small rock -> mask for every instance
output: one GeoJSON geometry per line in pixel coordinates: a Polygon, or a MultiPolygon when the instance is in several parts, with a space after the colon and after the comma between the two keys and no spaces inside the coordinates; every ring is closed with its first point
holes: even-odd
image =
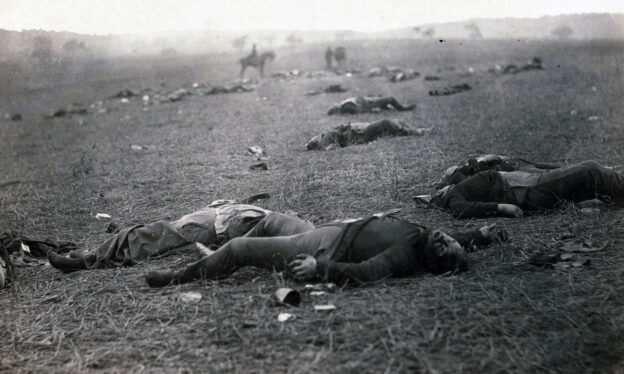
{"type": "Polygon", "coordinates": [[[95,218],[99,220],[104,219],[111,219],[111,216],[109,214],[103,213],[97,213],[95,217],[95,218]]]}
{"type": "Polygon", "coordinates": [[[258,323],[256,321],[250,320],[247,320],[243,321],[243,328],[253,328],[258,326],[258,323]]]}
{"type": "Polygon", "coordinates": [[[314,307],[315,311],[332,311],[336,309],[336,306],[332,304],[324,304],[320,305],[315,305],[314,307]]]}
{"type": "Polygon", "coordinates": [[[596,208],[582,208],[580,211],[580,213],[585,214],[591,214],[600,212],[600,209],[596,208]]]}
{"type": "Polygon", "coordinates": [[[293,315],[289,313],[280,313],[277,318],[279,322],[284,322],[294,318],[294,315],[293,315]]]}
{"type": "Polygon", "coordinates": [[[250,169],[253,170],[265,170],[263,171],[269,170],[268,166],[266,163],[262,162],[263,163],[254,164],[250,166],[250,169]]]}
{"type": "Polygon", "coordinates": [[[580,258],[572,263],[572,267],[578,267],[587,266],[591,264],[591,260],[588,258],[580,258]]]}
{"type": "Polygon", "coordinates": [[[188,303],[193,302],[197,302],[201,300],[202,299],[202,295],[200,293],[196,292],[187,292],[179,295],[179,297],[180,301],[188,303]]]}

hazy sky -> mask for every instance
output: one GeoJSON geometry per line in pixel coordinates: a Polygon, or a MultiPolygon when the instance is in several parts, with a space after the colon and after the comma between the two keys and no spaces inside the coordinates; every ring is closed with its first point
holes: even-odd
{"type": "Polygon", "coordinates": [[[533,18],[545,15],[598,12],[624,13],[624,0],[0,0],[0,28],[14,30],[29,29],[62,30],[88,34],[149,33],[155,31],[211,29],[224,30],[281,29],[324,30],[348,29],[360,31],[375,31],[435,22],[463,21],[470,18],[529,17],[533,18]]]}

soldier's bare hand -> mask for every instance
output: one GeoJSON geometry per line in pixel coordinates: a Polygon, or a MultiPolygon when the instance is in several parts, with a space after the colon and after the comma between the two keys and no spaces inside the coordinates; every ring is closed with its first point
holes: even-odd
{"type": "Polygon", "coordinates": [[[498,204],[497,208],[500,213],[506,216],[511,217],[517,218],[518,217],[522,217],[523,213],[522,209],[517,206],[513,204],[498,204]]]}
{"type": "Polygon", "coordinates": [[[296,280],[302,281],[309,280],[315,277],[316,273],[316,261],[314,257],[309,255],[302,254],[295,256],[295,260],[291,261],[288,266],[296,280]]]}
{"type": "Polygon", "coordinates": [[[496,223],[488,225],[479,228],[479,230],[482,236],[490,241],[494,240],[496,236],[494,232],[495,226],[496,228],[496,223]]]}

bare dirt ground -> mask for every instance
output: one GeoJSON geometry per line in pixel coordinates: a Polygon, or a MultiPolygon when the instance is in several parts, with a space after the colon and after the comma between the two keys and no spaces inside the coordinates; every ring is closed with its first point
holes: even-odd
{"type": "MultiPolygon", "coordinates": [[[[310,372],[315,373],[404,372],[456,373],[467,372],[622,372],[624,352],[624,212],[604,206],[588,215],[571,205],[551,214],[537,214],[518,219],[456,220],[443,211],[414,204],[412,195],[431,192],[443,169],[472,153],[502,153],[538,161],[571,162],[594,159],[624,172],[624,74],[624,44],[617,42],[568,43],[533,42],[385,41],[347,45],[350,67],[364,69],[380,65],[399,65],[442,78],[438,81],[413,80],[394,84],[383,78],[333,76],[287,80],[265,77],[251,93],[186,97],[180,102],[150,105],[145,112],[140,98],[104,100],[122,89],[175,89],[195,82],[224,83],[237,78],[236,56],[202,56],[59,65],[39,71],[5,73],[0,112],[21,112],[23,122],[0,120],[0,227],[35,238],[74,242],[91,249],[109,237],[95,213],[108,213],[122,226],[181,216],[220,198],[238,199],[266,191],[272,196],[259,204],[278,211],[293,210],[318,223],[340,218],[357,217],[392,208],[401,208],[400,217],[449,230],[476,227],[491,221],[510,231],[511,241],[474,253],[470,271],[452,276],[418,276],[341,289],[319,299],[306,294],[300,307],[288,308],[273,305],[269,297],[279,285],[303,286],[269,271],[243,270],[226,281],[205,281],[151,290],[142,278],[148,269],[180,266],[193,258],[171,256],[134,267],[63,274],[47,266],[20,268],[15,286],[0,291],[0,372],[310,372]],[[386,117],[402,119],[417,127],[437,126],[429,136],[390,138],[327,152],[307,152],[303,145],[313,135],[349,121],[368,121],[386,117]],[[558,235],[569,230],[578,238],[612,242],[606,250],[591,254],[591,266],[564,270],[540,269],[527,265],[527,258],[537,251],[555,251],[558,235]],[[403,102],[418,104],[414,112],[329,117],[325,114],[331,104],[351,96],[376,93],[391,94],[403,102]],[[44,120],[43,115],[74,102],[88,105],[100,99],[110,111],[44,120]],[[542,57],[546,69],[496,77],[485,71],[496,64],[524,63],[534,56],[542,57]],[[448,97],[428,97],[428,89],[462,83],[469,83],[473,90],[448,97]],[[269,171],[251,171],[252,158],[246,150],[255,144],[267,151],[269,171]],[[304,92],[338,82],[350,90],[346,93],[306,97],[304,92]],[[179,293],[197,291],[204,297],[197,303],[180,303],[179,293]],[[337,311],[315,313],[313,304],[335,303],[337,311]],[[296,315],[284,324],[276,320],[281,311],[296,315]],[[462,76],[471,66],[475,73],[462,76]]],[[[323,66],[322,45],[293,51],[278,51],[278,59],[267,68],[269,74],[280,69],[318,70],[323,66]]]]}

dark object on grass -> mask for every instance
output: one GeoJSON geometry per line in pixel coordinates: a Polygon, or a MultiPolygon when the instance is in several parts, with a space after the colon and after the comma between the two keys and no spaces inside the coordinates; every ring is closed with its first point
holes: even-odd
{"type": "Polygon", "coordinates": [[[10,258],[7,251],[4,248],[0,247],[0,289],[4,288],[8,283],[13,281],[14,277],[13,268],[10,258]]]}
{"type": "Polygon", "coordinates": [[[68,107],[59,109],[54,112],[46,117],[48,118],[63,117],[76,114],[81,115],[89,114],[86,108],[82,107],[77,104],[72,104],[68,106],[68,107]]]}
{"type": "MultiPolygon", "coordinates": [[[[7,283],[14,281],[16,278],[13,263],[11,259],[11,255],[16,256],[18,255],[23,256],[32,256],[29,262],[37,262],[32,258],[45,258],[48,252],[54,252],[63,253],[68,252],[77,248],[75,244],[71,243],[58,243],[43,241],[29,239],[18,234],[14,234],[9,232],[2,232],[0,236],[0,288],[5,287],[7,283]]],[[[21,258],[16,257],[17,263],[21,262],[23,264],[26,257],[21,258]]]]}
{"type": "Polygon", "coordinates": [[[512,64],[505,66],[502,70],[502,74],[514,74],[525,71],[534,70],[543,70],[542,60],[538,57],[534,57],[532,60],[525,64],[520,67],[516,65],[512,64]]]}
{"type": "Polygon", "coordinates": [[[274,298],[281,304],[285,304],[294,306],[298,306],[301,302],[301,294],[297,291],[293,289],[289,288],[279,288],[274,294],[274,298]]]}
{"type": "Polygon", "coordinates": [[[445,87],[429,91],[429,95],[432,96],[445,96],[460,93],[466,91],[471,90],[471,86],[465,83],[463,84],[456,85],[449,87],[445,87]]]}
{"type": "Polygon", "coordinates": [[[21,121],[22,119],[22,115],[18,113],[15,113],[10,116],[10,117],[12,121],[21,121]]]}
{"type": "Polygon", "coordinates": [[[546,267],[550,267],[559,261],[558,254],[546,253],[539,252],[534,254],[529,258],[528,263],[535,266],[546,267]]]}
{"type": "Polygon", "coordinates": [[[340,93],[345,92],[348,90],[339,84],[334,84],[329,86],[324,89],[317,89],[306,92],[306,95],[311,96],[320,95],[318,94],[325,93],[340,93]]]}
{"type": "Polygon", "coordinates": [[[440,80],[440,77],[436,76],[426,76],[425,75],[424,80],[429,81],[436,81],[440,80]]]}
{"type": "Polygon", "coordinates": [[[334,84],[329,86],[325,89],[325,93],[340,93],[345,92],[348,90],[339,84],[334,84]]]}
{"type": "Polygon", "coordinates": [[[113,98],[128,98],[133,97],[138,95],[138,93],[128,89],[125,89],[118,92],[118,93],[110,97],[113,98]]]}
{"type": "Polygon", "coordinates": [[[579,256],[569,253],[550,253],[538,252],[531,256],[528,261],[529,264],[540,267],[549,268],[566,269],[572,267],[579,268],[577,267],[588,266],[591,264],[591,260],[587,257],[579,256]]]}
{"type": "Polygon", "coordinates": [[[266,163],[262,162],[263,163],[259,163],[251,165],[250,168],[252,170],[265,170],[263,171],[269,170],[268,166],[266,163]]]}
{"type": "Polygon", "coordinates": [[[270,194],[266,193],[259,193],[261,194],[256,194],[249,197],[245,199],[241,200],[241,204],[251,204],[259,200],[269,199],[270,198],[270,194]]]}
{"type": "Polygon", "coordinates": [[[68,242],[55,243],[55,242],[30,239],[19,234],[15,234],[8,232],[2,232],[0,235],[0,247],[6,250],[8,254],[20,251],[22,247],[22,244],[28,246],[30,253],[33,257],[45,258],[49,250],[56,253],[65,253],[77,249],[76,244],[68,242]]]}
{"type": "Polygon", "coordinates": [[[120,230],[120,228],[118,224],[114,222],[108,222],[105,226],[105,231],[108,233],[115,234],[119,232],[120,230]]]}

